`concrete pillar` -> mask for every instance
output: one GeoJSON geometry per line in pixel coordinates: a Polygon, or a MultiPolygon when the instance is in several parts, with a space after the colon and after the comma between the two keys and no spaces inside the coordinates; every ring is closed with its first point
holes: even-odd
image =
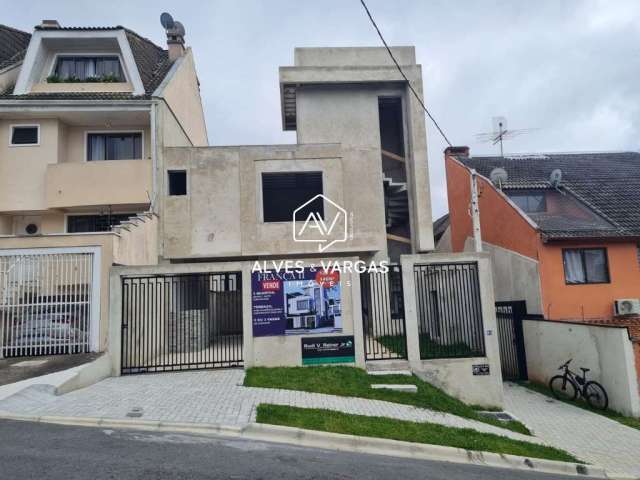
{"type": "MultiPolygon", "coordinates": [[[[356,273],[350,274],[351,280],[351,291],[352,307],[353,329],[355,352],[355,362],[357,367],[365,368],[365,350],[362,312],[360,276],[356,273]]],[[[346,290],[345,286],[342,291],[346,290]]]]}
{"type": "Polygon", "coordinates": [[[415,291],[415,281],[413,271],[414,260],[412,255],[402,255],[401,260],[405,321],[405,329],[407,345],[407,357],[411,367],[416,368],[420,366],[419,330],[418,323],[417,307],[415,291]]]}

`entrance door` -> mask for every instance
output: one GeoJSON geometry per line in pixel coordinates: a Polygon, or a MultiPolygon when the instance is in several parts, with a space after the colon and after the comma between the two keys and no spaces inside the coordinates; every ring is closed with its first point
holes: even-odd
{"type": "Polygon", "coordinates": [[[504,380],[511,380],[515,381],[528,379],[522,322],[523,318],[526,314],[526,301],[515,301],[513,302],[496,302],[496,316],[500,354],[502,374],[504,380]]]}
{"type": "Polygon", "coordinates": [[[369,361],[374,360],[407,359],[407,351],[402,276],[400,265],[390,265],[388,273],[374,272],[360,274],[363,327],[365,347],[365,360],[369,361]]]}

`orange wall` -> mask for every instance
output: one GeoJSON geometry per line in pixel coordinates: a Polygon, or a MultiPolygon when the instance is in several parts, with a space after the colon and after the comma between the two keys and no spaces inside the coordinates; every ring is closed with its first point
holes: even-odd
{"type": "Polygon", "coordinates": [[[564,320],[583,320],[610,319],[613,314],[613,300],[623,298],[640,298],[640,267],[638,262],[635,243],[616,243],[612,242],[584,243],[543,244],[539,250],[543,308],[545,317],[549,319],[564,320]],[[583,285],[566,285],[565,281],[562,254],[562,248],[606,247],[607,251],[611,283],[583,285]]]}
{"type": "MultiPolygon", "coordinates": [[[[478,177],[478,185],[482,241],[514,251],[534,259],[538,258],[538,236],[536,231],[505,199],[503,195],[494,188],[492,184],[483,178],[478,177]]],[[[470,197],[470,175],[466,167],[452,157],[446,155],[446,168],[449,208],[451,227],[452,248],[455,253],[463,250],[466,237],[473,237],[471,217],[469,213],[470,197]]]]}
{"type": "MultiPolygon", "coordinates": [[[[543,243],[537,232],[490,182],[482,178],[478,178],[481,232],[483,241],[498,246],[508,249],[537,260],[539,265],[543,313],[546,319],[561,320],[590,320],[611,319],[613,315],[613,300],[623,298],[640,298],[640,270],[635,242],[610,242],[591,243],[583,242],[543,243]],[[562,255],[562,248],[594,247],[606,247],[608,258],[611,284],[566,285],[562,255]]],[[[466,237],[472,237],[472,221],[469,214],[470,194],[470,176],[467,168],[455,159],[446,155],[446,167],[452,246],[454,252],[463,251],[466,237]]]]}

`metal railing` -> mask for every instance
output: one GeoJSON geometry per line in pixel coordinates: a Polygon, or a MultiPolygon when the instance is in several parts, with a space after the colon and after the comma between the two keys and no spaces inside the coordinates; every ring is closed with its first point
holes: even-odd
{"type": "Polygon", "coordinates": [[[124,277],[122,283],[122,320],[121,369],[124,374],[241,366],[243,361],[242,284],[240,272],[181,274],[124,277]]]}
{"type": "Polygon", "coordinates": [[[484,332],[477,262],[461,262],[459,263],[414,264],[414,274],[418,320],[420,351],[421,359],[480,357],[485,356],[484,332]]]}
{"type": "Polygon", "coordinates": [[[389,265],[389,273],[375,272],[368,272],[360,274],[363,327],[366,360],[407,359],[407,350],[403,291],[401,267],[397,265],[389,265]]]}
{"type": "Polygon", "coordinates": [[[94,273],[94,253],[43,253],[39,253],[18,253],[6,254],[0,251],[0,357],[33,356],[90,352],[91,331],[92,325],[97,320],[93,307],[94,273]]]}

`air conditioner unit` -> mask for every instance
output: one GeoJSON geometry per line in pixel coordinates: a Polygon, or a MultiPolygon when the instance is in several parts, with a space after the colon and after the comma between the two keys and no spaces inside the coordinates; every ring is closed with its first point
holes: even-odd
{"type": "Polygon", "coordinates": [[[41,234],[41,229],[42,217],[38,216],[31,216],[18,217],[14,225],[16,235],[22,235],[33,236],[41,234]]]}
{"type": "Polygon", "coordinates": [[[640,314],[640,299],[618,299],[614,301],[614,315],[623,315],[640,314]]]}

